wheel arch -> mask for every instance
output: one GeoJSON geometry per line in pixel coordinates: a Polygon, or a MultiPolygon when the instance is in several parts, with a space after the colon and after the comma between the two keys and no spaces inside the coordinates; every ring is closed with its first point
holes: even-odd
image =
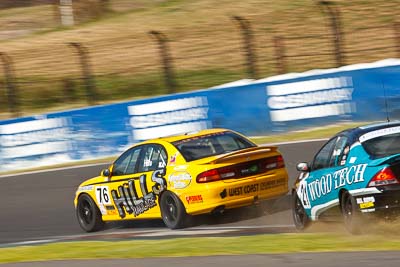
{"type": "Polygon", "coordinates": [[[77,195],[76,199],[76,203],[75,212],[78,219],[78,221],[82,229],[87,232],[94,232],[102,229],[104,226],[103,214],[102,214],[98,205],[92,196],[87,192],[82,192],[77,195]],[[79,200],[83,197],[85,198],[82,201],[88,202],[89,207],[91,206],[90,210],[92,215],[90,217],[89,221],[83,217],[81,216],[87,216],[82,214],[82,210],[80,207],[79,200]]]}
{"type": "MultiPolygon", "coordinates": [[[[75,208],[77,208],[79,199],[82,195],[86,195],[91,198],[93,202],[97,208],[98,209],[100,210],[100,207],[97,202],[92,196],[89,192],[80,192],[76,197],[76,204],[75,208]]],[[[103,218],[103,214],[101,214],[102,216],[103,218]]]]}
{"type": "Polygon", "coordinates": [[[158,200],[159,205],[161,200],[161,199],[163,195],[167,192],[174,194],[181,202],[185,209],[186,211],[188,208],[187,203],[183,200],[186,200],[181,196],[184,194],[179,194],[175,191],[177,190],[171,189],[173,190],[169,189],[166,189],[161,192],[157,198],[158,200]]]}

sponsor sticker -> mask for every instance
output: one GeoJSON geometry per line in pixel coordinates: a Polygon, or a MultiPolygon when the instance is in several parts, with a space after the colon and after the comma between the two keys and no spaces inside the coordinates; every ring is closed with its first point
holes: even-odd
{"type": "Polygon", "coordinates": [[[374,207],[374,202],[367,202],[359,204],[360,208],[363,209],[374,207]]]}
{"type": "Polygon", "coordinates": [[[366,209],[371,208],[375,206],[375,198],[372,196],[369,197],[359,198],[356,199],[357,204],[359,204],[360,209],[366,209]]]}
{"type": "Polygon", "coordinates": [[[357,158],[358,157],[351,157],[349,161],[350,164],[352,164],[356,162],[357,158]]]}
{"type": "Polygon", "coordinates": [[[187,169],[189,167],[186,165],[179,165],[174,167],[174,171],[183,171],[187,169]]]}
{"type": "Polygon", "coordinates": [[[192,196],[186,196],[186,200],[188,204],[192,204],[203,203],[203,200],[202,195],[196,195],[192,196]]]}
{"type": "Polygon", "coordinates": [[[369,132],[359,137],[360,142],[364,142],[374,138],[388,135],[398,133],[400,133],[400,126],[395,127],[387,128],[386,128],[369,132]]]}
{"type": "Polygon", "coordinates": [[[91,185],[87,185],[89,186],[83,186],[78,188],[78,192],[87,191],[92,191],[94,187],[91,185]]]}
{"type": "Polygon", "coordinates": [[[176,156],[177,158],[178,153],[176,153],[170,157],[169,163],[171,166],[175,165],[176,161],[176,156]]]}
{"type": "Polygon", "coordinates": [[[287,181],[283,178],[279,178],[281,179],[276,179],[262,182],[260,183],[250,184],[242,186],[232,188],[228,188],[228,192],[227,192],[230,197],[243,195],[256,193],[257,192],[266,190],[284,185],[287,181]]]}
{"type": "Polygon", "coordinates": [[[180,172],[175,172],[170,175],[169,178],[168,182],[170,187],[177,189],[181,189],[185,188],[190,185],[192,179],[191,175],[187,172],[183,171],[178,171],[180,172]]]}
{"type": "Polygon", "coordinates": [[[106,205],[105,208],[107,212],[107,215],[117,215],[118,213],[114,206],[110,205],[106,205]]]}
{"type": "Polygon", "coordinates": [[[359,183],[364,181],[364,173],[368,164],[358,164],[350,167],[346,167],[338,170],[332,173],[328,173],[310,182],[306,180],[302,180],[301,186],[299,187],[297,192],[300,199],[305,199],[309,200],[314,201],[328,194],[334,190],[336,190],[347,185],[359,183]]]}
{"type": "Polygon", "coordinates": [[[127,214],[133,214],[135,217],[140,215],[156,206],[157,206],[157,199],[161,192],[167,188],[163,170],[157,170],[153,172],[151,177],[151,181],[154,182],[150,192],[147,183],[146,174],[144,174],[139,177],[138,178],[140,186],[138,188],[134,178],[129,180],[125,183],[118,186],[118,189],[111,190],[111,196],[120,217],[125,218],[127,214]],[[142,195],[140,198],[138,193],[140,189],[142,195]]]}

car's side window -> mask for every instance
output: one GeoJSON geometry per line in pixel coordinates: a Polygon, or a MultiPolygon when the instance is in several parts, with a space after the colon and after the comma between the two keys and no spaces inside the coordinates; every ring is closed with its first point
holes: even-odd
{"type": "Polygon", "coordinates": [[[337,139],[335,146],[333,150],[332,157],[331,155],[329,166],[331,167],[344,165],[348,151],[346,151],[346,149],[348,146],[348,138],[344,136],[339,136],[337,139]]]}
{"type": "Polygon", "coordinates": [[[138,172],[136,171],[137,161],[138,159],[142,148],[140,147],[136,147],[138,148],[132,148],[129,150],[125,152],[115,161],[113,169],[113,175],[115,176],[131,174],[138,172]]]}
{"type": "Polygon", "coordinates": [[[330,163],[331,154],[337,140],[337,138],[335,138],[331,140],[326,144],[324,145],[315,157],[314,160],[312,168],[312,170],[316,170],[329,167],[330,163]]]}
{"type": "Polygon", "coordinates": [[[144,146],[143,156],[139,162],[139,172],[143,172],[152,171],[159,169],[161,169],[165,167],[167,162],[167,155],[165,150],[162,145],[150,144],[152,145],[148,145],[144,146]]]}

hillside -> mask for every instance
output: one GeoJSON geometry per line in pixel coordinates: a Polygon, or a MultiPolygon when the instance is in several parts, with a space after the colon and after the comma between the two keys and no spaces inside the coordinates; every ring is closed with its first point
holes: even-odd
{"type": "MultiPolygon", "coordinates": [[[[163,77],[163,71],[157,43],[148,32],[154,30],[163,32],[167,37],[176,78],[175,92],[204,88],[234,80],[248,77],[241,31],[232,16],[238,15],[248,19],[251,23],[253,31],[253,40],[257,61],[258,77],[267,77],[278,73],[277,56],[273,41],[276,36],[284,37],[286,71],[303,71],[315,68],[328,68],[336,66],[333,50],[333,39],[327,18],[313,0],[306,0],[245,0],[239,1],[217,0],[165,1],[159,0],[145,1],[111,0],[111,12],[101,18],[69,28],[60,27],[54,16],[54,6],[44,5],[26,8],[5,9],[0,11],[0,25],[13,22],[15,32],[22,31],[18,34],[8,36],[0,41],[0,52],[6,53],[13,60],[19,96],[23,114],[86,105],[79,59],[74,48],[67,44],[78,41],[88,49],[92,72],[99,95],[100,103],[136,97],[163,94],[167,92],[163,77]],[[25,26],[18,22],[29,21],[25,26]],[[30,27],[35,20],[37,27],[30,27]]],[[[340,7],[344,37],[343,42],[345,64],[368,62],[399,55],[400,37],[393,26],[395,21],[400,21],[399,1],[339,0],[335,4],[340,7]]],[[[5,82],[1,71],[0,78],[0,107],[1,119],[12,116],[7,110],[7,99],[4,88],[5,82]]],[[[0,36],[6,29],[0,26],[0,36]]]]}

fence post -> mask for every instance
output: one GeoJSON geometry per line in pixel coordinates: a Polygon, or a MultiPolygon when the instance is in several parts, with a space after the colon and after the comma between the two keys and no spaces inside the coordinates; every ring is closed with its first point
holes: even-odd
{"type": "Polygon", "coordinates": [[[400,58],[400,22],[394,22],[393,27],[395,35],[395,40],[397,55],[398,58],[400,58]]]}
{"type": "Polygon", "coordinates": [[[80,60],[82,70],[83,78],[84,76],[85,85],[87,100],[89,104],[95,104],[97,100],[98,97],[94,79],[92,73],[89,57],[89,53],[87,48],[79,43],[71,42],[73,43],[69,43],[69,45],[77,49],[80,60]]]}
{"type": "Polygon", "coordinates": [[[336,63],[337,67],[345,65],[344,51],[343,47],[344,43],[344,35],[342,31],[342,27],[339,7],[336,6],[333,2],[327,1],[319,1],[318,3],[321,8],[322,12],[329,17],[331,30],[332,30],[334,37],[333,44],[334,42],[334,47],[336,63]]]}
{"type": "Polygon", "coordinates": [[[58,6],[59,12],[59,17],[61,21],[61,25],[64,26],[74,26],[75,22],[74,19],[74,15],[73,4],[72,0],[59,0],[58,6]]]}
{"type": "Polygon", "coordinates": [[[20,113],[18,98],[18,91],[16,83],[15,78],[12,59],[5,53],[0,52],[0,57],[3,64],[4,73],[5,79],[6,89],[8,101],[9,112],[13,114],[14,116],[18,117],[20,113]]]}
{"type": "Polygon", "coordinates": [[[247,72],[250,78],[256,79],[258,78],[257,67],[257,59],[256,54],[254,49],[253,34],[250,21],[242,17],[238,16],[233,16],[232,19],[238,22],[238,24],[242,32],[244,48],[246,52],[247,68],[247,72]]]}
{"type": "Polygon", "coordinates": [[[278,74],[282,74],[287,73],[287,68],[285,51],[284,40],[283,38],[279,36],[275,36],[274,39],[274,43],[276,59],[276,63],[278,74]]]}
{"type": "Polygon", "coordinates": [[[76,99],[75,86],[75,82],[70,78],[66,78],[62,80],[63,86],[63,92],[65,95],[65,99],[69,102],[75,101],[76,99]]]}
{"type": "Polygon", "coordinates": [[[163,65],[165,83],[167,87],[169,95],[170,94],[177,92],[176,91],[177,84],[175,78],[172,62],[172,58],[170,54],[168,43],[168,39],[167,39],[166,35],[161,32],[152,30],[149,33],[155,40],[158,43],[162,67],[163,65]]]}

